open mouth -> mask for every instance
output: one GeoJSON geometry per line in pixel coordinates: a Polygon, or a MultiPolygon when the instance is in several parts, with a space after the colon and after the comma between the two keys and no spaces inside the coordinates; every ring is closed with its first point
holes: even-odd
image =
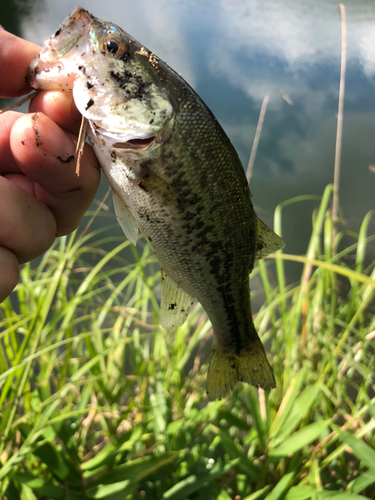
{"type": "Polygon", "coordinates": [[[112,145],[114,148],[118,149],[139,150],[147,149],[155,140],[156,138],[157,137],[153,136],[146,139],[133,139],[126,142],[117,142],[112,145]]]}

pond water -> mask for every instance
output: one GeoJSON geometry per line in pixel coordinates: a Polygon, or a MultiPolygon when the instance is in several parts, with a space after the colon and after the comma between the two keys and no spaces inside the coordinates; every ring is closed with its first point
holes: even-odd
{"type": "MultiPolygon", "coordinates": [[[[321,195],[326,185],[333,180],[341,52],[341,23],[338,3],[330,0],[305,1],[293,0],[188,0],[179,1],[159,0],[115,1],[89,0],[81,4],[99,18],[115,22],[164,60],[188,81],[213,111],[235,146],[243,163],[247,165],[263,98],[268,91],[275,89],[269,101],[251,182],[254,203],[261,217],[272,226],[272,212],[277,204],[290,198],[306,194],[321,195]],[[291,103],[285,101],[277,91],[282,91],[291,103]]],[[[342,214],[349,227],[356,231],[367,212],[374,208],[375,175],[368,166],[375,164],[375,8],[373,1],[351,0],[345,3],[347,27],[347,65],[340,192],[342,214]]],[[[46,0],[30,2],[19,0],[7,4],[0,12],[0,22],[6,29],[38,44],[53,33],[76,4],[76,0],[46,0]]],[[[318,201],[306,201],[285,209],[283,219],[283,236],[289,253],[301,253],[305,251],[311,228],[311,214],[318,201]]],[[[99,198],[107,188],[103,182],[99,198]]]]}

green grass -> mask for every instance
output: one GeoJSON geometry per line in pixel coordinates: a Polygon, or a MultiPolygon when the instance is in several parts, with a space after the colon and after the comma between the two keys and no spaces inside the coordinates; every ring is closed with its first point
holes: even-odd
{"type": "MultiPolygon", "coordinates": [[[[313,216],[313,230],[305,257],[280,253],[259,263],[252,275],[252,283],[262,286],[253,292],[253,300],[264,302],[254,319],[275,371],[277,388],[267,393],[241,383],[228,399],[208,404],[205,394],[206,365],[212,333],[204,312],[197,305],[183,327],[167,332],[158,327],[160,286],[158,262],[141,241],[135,249],[121,237],[110,237],[111,226],[58,239],[37,265],[24,265],[18,287],[0,308],[0,497],[9,500],[53,499],[242,500],[306,500],[375,498],[375,408],[374,305],[375,277],[374,262],[368,264],[368,251],[375,237],[367,235],[372,212],[364,219],[359,235],[344,230],[337,235],[339,244],[344,236],[351,238],[353,244],[334,256],[330,210],[332,187],[328,186],[313,216]],[[285,275],[285,262],[295,262],[302,279],[290,285],[285,275]]],[[[288,203],[304,203],[302,197],[279,206],[275,214],[275,230],[281,235],[282,210],[288,203]]]]}

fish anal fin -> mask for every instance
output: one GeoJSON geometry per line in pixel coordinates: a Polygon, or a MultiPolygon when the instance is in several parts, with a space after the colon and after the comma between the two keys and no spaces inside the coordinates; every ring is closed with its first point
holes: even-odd
{"type": "Polygon", "coordinates": [[[183,290],[162,268],[161,271],[161,286],[162,292],[160,310],[160,322],[162,327],[166,329],[170,329],[174,327],[180,326],[185,322],[194,302],[194,298],[183,290]]]}
{"type": "Polygon", "coordinates": [[[139,231],[135,220],[128,208],[117,193],[112,189],[112,193],[114,208],[117,220],[124,233],[131,243],[136,246],[138,234],[139,231]]]}
{"type": "Polygon", "coordinates": [[[258,227],[257,234],[257,247],[256,252],[255,259],[254,263],[258,262],[259,260],[276,251],[284,247],[285,245],[284,241],[262,221],[258,217],[257,222],[258,227]]]}
{"type": "Polygon", "coordinates": [[[224,398],[228,393],[232,391],[238,381],[268,390],[276,386],[275,380],[272,369],[268,361],[262,344],[259,338],[251,341],[248,347],[244,349],[238,354],[219,349],[214,342],[210,356],[208,373],[207,378],[207,394],[210,401],[224,398]]]}

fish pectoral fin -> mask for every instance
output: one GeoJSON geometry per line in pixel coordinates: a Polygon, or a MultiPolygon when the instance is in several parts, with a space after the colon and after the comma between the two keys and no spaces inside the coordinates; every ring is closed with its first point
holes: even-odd
{"type": "Polygon", "coordinates": [[[159,203],[170,206],[179,207],[179,208],[195,214],[198,212],[191,203],[180,193],[172,186],[172,184],[163,178],[156,172],[144,164],[141,167],[141,172],[136,175],[134,179],[128,179],[133,184],[139,186],[155,200],[159,203]]]}
{"type": "Polygon", "coordinates": [[[257,222],[258,226],[257,237],[257,247],[254,264],[271,253],[272,253],[284,247],[285,245],[284,241],[262,221],[258,217],[257,222]]]}
{"type": "Polygon", "coordinates": [[[162,327],[166,329],[170,329],[174,327],[180,326],[185,322],[194,302],[194,298],[183,290],[173,279],[169,277],[163,269],[161,269],[161,286],[162,292],[160,310],[160,322],[162,327]]]}
{"type": "Polygon", "coordinates": [[[145,174],[139,182],[141,184],[144,190],[152,194],[153,197],[160,202],[169,206],[181,206],[179,207],[192,213],[197,213],[196,209],[185,199],[183,195],[177,192],[173,186],[155,172],[149,169],[146,176],[145,174]]]}
{"type": "Polygon", "coordinates": [[[268,390],[275,387],[276,384],[272,369],[268,361],[262,343],[258,337],[250,342],[248,347],[244,349],[238,354],[228,351],[219,349],[214,340],[209,360],[209,366],[207,378],[207,395],[210,402],[225,397],[229,392],[233,390],[238,381],[268,390]]]}
{"type": "Polygon", "coordinates": [[[134,218],[131,214],[128,208],[117,193],[112,189],[112,193],[114,208],[117,220],[123,231],[126,236],[133,245],[136,246],[138,234],[139,231],[136,222],[134,218]]]}

